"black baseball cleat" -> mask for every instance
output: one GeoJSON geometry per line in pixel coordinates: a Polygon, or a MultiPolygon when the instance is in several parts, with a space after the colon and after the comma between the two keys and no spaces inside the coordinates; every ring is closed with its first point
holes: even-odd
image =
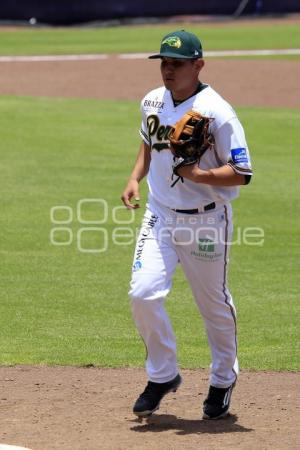
{"type": "Polygon", "coordinates": [[[140,417],[146,417],[151,415],[155,411],[159,409],[160,402],[164,396],[170,392],[176,392],[182,381],[181,376],[178,374],[174,379],[168,382],[162,383],[157,383],[148,381],[146,388],[136,401],[133,410],[134,414],[140,417]]]}
{"type": "Polygon", "coordinates": [[[203,404],[203,419],[212,419],[210,420],[220,419],[228,415],[229,411],[231,397],[232,391],[236,383],[234,383],[227,388],[217,388],[211,385],[209,389],[208,395],[203,404]]]}

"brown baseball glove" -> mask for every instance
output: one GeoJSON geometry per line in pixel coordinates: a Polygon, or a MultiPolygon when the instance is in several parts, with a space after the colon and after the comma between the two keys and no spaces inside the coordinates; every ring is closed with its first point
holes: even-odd
{"type": "Polygon", "coordinates": [[[209,133],[209,124],[214,119],[200,115],[197,111],[190,110],[173,126],[169,136],[171,150],[174,156],[173,173],[179,177],[178,171],[181,167],[195,164],[200,161],[201,158],[207,149],[213,146],[214,142],[213,136],[209,133]]]}

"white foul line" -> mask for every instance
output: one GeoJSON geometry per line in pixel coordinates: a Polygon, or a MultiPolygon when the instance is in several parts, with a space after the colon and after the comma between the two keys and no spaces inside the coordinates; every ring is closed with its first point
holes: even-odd
{"type": "MultiPolygon", "coordinates": [[[[105,60],[114,56],[114,55],[104,54],[84,54],[80,55],[53,55],[19,56],[0,56],[0,62],[36,62],[69,61],[82,61],[105,60]]],[[[243,50],[206,51],[204,53],[204,57],[242,56],[261,56],[284,55],[300,55],[300,49],[296,48],[294,49],[287,49],[243,50]]],[[[146,59],[153,53],[126,53],[115,55],[117,59],[125,60],[146,59]]]]}
{"type": "Polygon", "coordinates": [[[300,49],[273,49],[269,50],[267,49],[263,50],[242,50],[220,51],[208,51],[204,53],[204,56],[212,57],[227,56],[259,56],[282,55],[300,55],[300,49]]]}
{"type": "MultiPolygon", "coordinates": [[[[267,50],[269,49],[261,50],[235,50],[213,51],[204,51],[204,57],[211,57],[234,56],[257,56],[280,55],[300,55],[300,49],[273,49],[267,50]]],[[[127,53],[118,55],[118,58],[123,59],[144,59],[151,55],[151,53],[127,53]]]]}
{"type": "Polygon", "coordinates": [[[102,54],[86,54],[84,55],[50,55],[28,56],[0,56],[0,62],[31,62],[64,61],[71,61],[98,60],[102,60],[107,59],[110,55],[102,54]]]}
{"type": "Polygon", "coordinates": [[[28,448],[6,444],[0,444],[0,450],[31,450],[28,448]]]}

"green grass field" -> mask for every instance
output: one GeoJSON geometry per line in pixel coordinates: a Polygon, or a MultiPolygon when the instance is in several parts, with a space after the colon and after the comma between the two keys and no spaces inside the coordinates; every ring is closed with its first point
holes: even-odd
{"type": "MultiPolygon", "coordinates": [[[[1,206],[0,224],[1,228],[0,327],[0,364],[55,364],[117,366],[143,366],[143,346],[132,322],[127,294],[134,243],[131,234],[119,238],[125,245],[113,244],[113,207],[122,205],[119,198],[134,160],[138,144],[139,109],[137,102],[125,102],[39,98],[4,96],[0,98],[1,206]],[[103,199],[107,204],[108,217],[104,224],[93,225],[78,223],[77,204],[83,199],[103,199]],[[98,227],[103,231],[84,231],[79,244],[86,249],[103,247],[107,232],[108,250],[99,254],[78,251],[78,233],[81,228],[98,227]],[[67,206],[68,210],[56,211],[54,219],[67,221],[71,210],[74,216],[70,224],[51,223],[50,210],[56,206],[67,206]],[[57,244],[73,239],[69,245],[53,245],[50,241],[50,233],[57,244]],[[116,116],[119,128],[116,134],[116,116]]],[[[299,233],[300,157],[298,149],[298,128],[300,109],[295,109],[239,108],[238,113],[245,127],[252,154],[255,173],[253,182],[242,190],[240,199],[234,202],[236,228],[259,227],[264,230],[265,240],[262,246],[236,245],[232,246],[230,281],[238,311],[240,364],[244,369],[299,370],[299,308],[298,291],[299,233]]],[[[173,290],[167,303],[178,340],[179,360],[182,367],[207,367],[210,359],[203,326],[182,273],[178,269],[173,290]]],[[[86,204],[81,209],[82,220],[96,220],[103,215],[103,206],[86,204]]],[[[132,224],[124,225],[133,235],[142,217],[141,209],[132,224]]],[[[125,221],[129,213],[118,211],[119,219],[125,221]]],[[[146,188],[143,184],[143,205],[146,198],[146,188]]]]}
{"type": "Polygon", "coordinates": [[[112,53],[135,52],[156,52],[162,36],[175,29],[186,29],[197,34],[201,39],[204,50],[262,49],[271,49],[300,48],[300,29],[298,24],[288,23],[266,25],[265,23],[248,24],[237,22],[236,25],[213,25],[208,24],[192,25],[181,23],[174,24],[136,27],[130,26],[99,28],[72,28],[68,29],[62,28],[55,29],[49,28],[24,29],[7,31],[2,29],[0,33],[0,55],[78,54],[87,53],[112,53]]]}
{"type": "MultiPolygon", "coordinates": [[[[1,123],[0,163],[1,175],[0,256],[0,364],[55,364],[115,366],[143,366],[144,348],[132,322],[127,294],[134,246],[133,237],[141,220],[143,208],[136,213],[133,223],[118,225],[126,228],[121,236],[117,237],[113,217],[114,210],[120,220],[128,220],[129,212],[113,209],[121,205],[120,196],[135,158],[138,144],[139,106],[137,102],[123,102],[1,96],[0,101],[1,123]],[[104,215],[104,204],[84,202],[78,217],[78,204],[85,199],[102,199],[107,210],[105,223],[93,225],[80,222],[96,220],[104,215]],[[107,251],[99,253],[87,252],[105,246],[107,251]],[[116,117],[118,117],[118,130],[116,134],[116,117]]],[[[244,125],[251,150],[255,172],[252,183],[241,190],[241,196],[234,204],[236,233],[235,240],[249,227],[263,228],[265,244],[256,246],[233,244],[231,252],[230,282],[238,312],[240,364],[242,368],[261,370],[299,370],[299,340],[298,263],[300,254],[299,223],[299,193],[300,158],[297,146],[300,109],[239,108],[238,113],[244,125]]],[[[0,31],[0,55],[145,52],[155,52],[162,35],[173,29],[185,28],[198,34],[207,50],[278,48],[300,48],[300,28],[294,24],[271,25],[259,24],[255,26],[237,23],[237,26],[183,25],[81,29],[25,29],[0,31]]],[[[179,360],[182,367],[208,367],[210,357],[203,326],[193,301],[191,293],[179,268],[175,276],[174,287],[167,304],[178,340],[179,360]]],[[[146,187],[143,183],[143,205],[146,200],[146,187]]]]}

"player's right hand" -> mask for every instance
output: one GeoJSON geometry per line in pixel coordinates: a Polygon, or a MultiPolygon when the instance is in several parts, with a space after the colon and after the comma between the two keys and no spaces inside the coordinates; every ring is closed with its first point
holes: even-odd
{"type": "Polygon", "coordinates": [[[130,179],[121,197],[122,200],[127,209],[136,209],[140,207],[139,203],[138,203],[140,199],[139,190],[139,185],[138,181],[134,179],[130,179]],[[137,203],[130,203],[133,198],[137,203]]]}

